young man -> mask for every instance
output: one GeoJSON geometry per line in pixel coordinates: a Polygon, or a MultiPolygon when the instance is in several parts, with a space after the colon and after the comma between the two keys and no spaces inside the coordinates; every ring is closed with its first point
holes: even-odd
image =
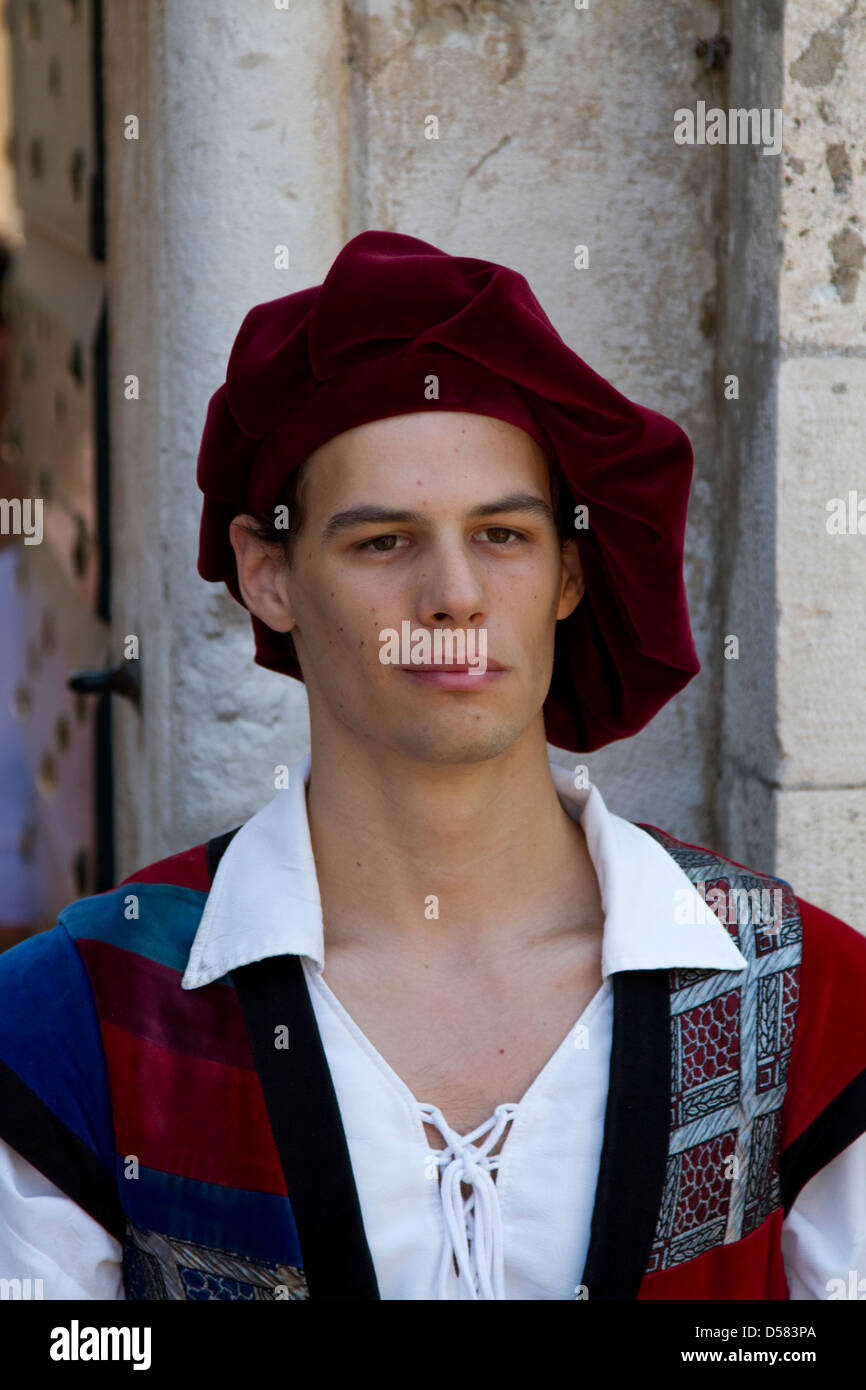
{"type": "Polygon", "coordinates": [[[395,234],[367,231],[346,245],[322,285],[254,308],[245,320],[209,412],[197,472],[205,498],[198,569],[250,609],[260,665],[305,680],[312,750],[246,825],[135,873],[114,891],[71,904],[55,929],[1,959],[0,1276],[42,1277],[46,1297],[178,1299],[817,1299],[849,1296],[850,1270],[866,1270],[866,939],[774,878],[610,813],[597,787],[548,759],[546,741],[580,755],[639,730],[698,671],[682,584],[682,544],[693,456],[686,435],[668,419],[628,401],[566,348],[520,275],[395,234]]]}

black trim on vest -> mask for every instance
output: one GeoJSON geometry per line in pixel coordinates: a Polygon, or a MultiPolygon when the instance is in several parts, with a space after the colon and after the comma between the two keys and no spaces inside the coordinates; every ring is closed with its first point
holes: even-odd
{"type": "Polygon", "coordinates": [[[670,1127],[670,976],[668,970],[614,972],[613,1033],[603,1141],[586,1264],[582,1278],[589,1302],[635,1300],[649,1261],[664,1190],[670,1127]]]}
{"type": "Polygon", "coordinates": [[[228,845],[234,836],[242,827],[238,826],[211,839],[206,844],[206,861],[209,878],[212,885],[219,862],[228,845]]]}
{"type": "Polygon", "coordinates": [[[231,975],[244,1016],[298,1234],[310,1299],[375,1300],[380,1297],[372,1259],[366,1239],[350,1158],[337,1100],[299,956],[283,954],[233,969],[231,975]],[[275,1030],[283,1025],[289,1029],[289,1047],[285,1050],[275,1047],[275,1030]]]}
{"type": "Polygon", "coordinates": [[[84,1141],[64,1124],[6,1063],[0,1060],[0,1112],[3,1116],[2,1137],[6,1142],[115,1238],[123,1241],[126,1219],[119,1197],[115,1175],[107,1170],[84,1141]]]}
{"type": "MultiPolygon", "coordinates": [[[[361,1216],[361,1211],[340,1110],[299,956],[272,957],[234,969],[231,974],[245,1021],[299,1236],[310,1298],[341,1300],[378,1300],[379,1290],[361,1216]],[[288,1026],[290,1046],[284,1050],[275,1048],[275,1029],[288,1026]]],[[[240,826],[211,839],[205,849],[211,882],[224,851],[240,826]]]]}
{"type": "MultiPolygon", "coordinates": [[[[271,958],[231,971],[247,1025],[299,1235],[311,1298],[378,1300],[380,1296],[363,1224],[340,1112],[299,957],[271,958]],[[289,1025],[290,1051],[274,1048],[275,1027],[289,1025]],[[303,1148],[294,1141],[299,1133],[304,1136],[303,1148]]],[[[647,1267],[662,1200],[668,1154],[670,1106],[670,976],[667,970],[614,972],[613,1033],[603,1143],[583,1280],[590,1301],[635,1300],[647,1267]]],[[[212,876],[235,829],[208,843],[208,866],[212,876]]]]}
{"type": "Polygon", "coordinates": [[[809,1180],[866,1131],[866,1069],[847,1085],[836,1097],[782,1153],[779,1162],[779,1175],[784,1211],[786,1216],[799,1193],[809,1180]]]}

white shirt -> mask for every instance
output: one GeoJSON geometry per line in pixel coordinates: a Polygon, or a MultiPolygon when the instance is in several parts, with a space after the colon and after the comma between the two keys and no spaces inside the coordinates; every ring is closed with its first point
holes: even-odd
{"type": "MultiPolygon", "coordinates": [[[[324,931],[305,798],[311,758],[308,753],[291,772],[290,783],[237,832],[221,859],[191,949],[181,987],[197,989],[252,961],[283,954],[300,955],[341,1114],[365,1229],[382,1300],[472,1299],[573,1300],[586,1260],[603,1134],[612,1038],[612,974],[619,970],[684,967],[735,970],[747,967],[729,934],[670,855],[647,833],[607,810],[597,786],[575,789],[570,772],[552,761],[549,768],[562,806],[583,827],[604,906],[601,987],[523,1096],[509,1098],[470,1136],[457,1135],[424,1096],[416,1098],[351,1018],[323,979],[324,931]],[[686,891],[699,900],[688,926],[672,919],[672,907],[686,891]],[[422,1127],[425,1119],[437,1124],[448,1146],[432,1150],[422,1127]],[[494,1160],[486,1153],[507,1128],[503,1149],[494,1160]],[[461,1198],[461,1181],[470,1183],[470,1198],[461,1198]]],[[[43,1280],[45,1298],[123,1299],[120,1243],[0,1140],[0,1271],[43,1280]]],[[[866,1136],[860,1137],[804,1186],[783,1224],[782,1251],[792,1299],[827,1298],[827,1281],[866,1267],[866,1136]]]]}

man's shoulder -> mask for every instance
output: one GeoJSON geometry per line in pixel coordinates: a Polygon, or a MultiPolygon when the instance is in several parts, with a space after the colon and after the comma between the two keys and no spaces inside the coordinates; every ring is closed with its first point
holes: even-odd
{"type": "Polygon", "coordinates": [[[37,934],[0,955],[0,987],[6,982],[21,987],[24,979],[50,972],[56,978],[78,976],[76,957],[86,965],[111,958],[117,966],[123,951],[182,971],[211,886],[212,872],[207,841],[144,865],[107,890],[73,900],[60,911],[55,928],[37,934]]]}
{"type": "Polygon", "coordinates": [[[727,904],[735,914],[739,912],[737,902],[750,895],[759,903],[764,888],[777,895],[778,916],[801,937],[803,961],[812,977],[833,975],[850,970],[862,988],[866,986],[866,931],[799,895],[794,884],[772,872],[736,861],[716,849],[683,840],[660,828],[646,823],[638,823],[639,828],[651,834],[675,859],[692,880],[706,891],[713,909],[727,898],[734,897],[736,901],[727,904]]]}
{"type": "Polygon", "coordinates": [[[783,884],[790,889],[791,885],[774,873],[735,861],[718,849],[684,840],[661,828],[644,822],[636,822],[638,828],[648,833],[683,865],[696,869],[706,865],[715,873],[728,871],[730,877],[737,878],[744,876],[783,884]]]}
{"type": "Polygon", "coordinates": [[[802,925],[804,961],[826,970],[832,968],[843,973],[851,972],[860,979],[861,989],[866,983],[866,932],[819,906],[799,896],[797,900],[802,925]]]}
{"type": "Polygon", "coordinates": [[[122,950],[177,970],[183,970],[210,890],[212,878],[207,841],[144,865],[117,883],[113,889],[76,900],[65,907],[58,916],[58,926],[66,931],[87,961],[113,958],[122,950]]]}
{"type": "Polygon", "coordinates": [[[861,1025],[866,1003],[866,934],[856,926],[796,893],[794,886],[779,876],[735,861],[706,847],[684,841],[654,827],[643,825],[675,859],[696,885],[701,884],[711,910],[726,924],[749,961],[748,979],[754,983],[759,1038],[767,1054],[765,1066],[775,1057],[786,1083],[781,1140],[787,1152],[784,1185],[789,1203],[809,1178],[866,1130],[866,1032],[861,1025]],[[770,927],[763,919],[765,889],[771,910],[770,927]]]}
{"type": "Polygon", "coordinates": [[[209,890],[211,879],[208,862],[208,840],[192,847],[155,861],[136,870],[118,883],[117,888],[129,883],[149,883],[178,886],[205,892],[209,890]]]}
{"type": "Polygon", "coordinates": [[[793,1035],[785,1113],[785,1142],[793,1146],[789,1167],[798,1175],[796,1189],[847,1146],[866,1132],[866,1033],[862,1022],[866,1006],[866,935],[837,916],[804,899],[798,898],[802,935],[796,1025],[793,1035]]]}

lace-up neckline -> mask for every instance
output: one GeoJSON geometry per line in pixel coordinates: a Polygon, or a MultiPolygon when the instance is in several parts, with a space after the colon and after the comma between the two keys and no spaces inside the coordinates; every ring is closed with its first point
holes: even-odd
{"type": "Polygon", "coordinates": [[[439,1168],[441,1199],[445,1229],[438,1279],[438,1299],[446,1299],[456,1260],[459,1298],[473,1300],[505,1300],[503,1237],[498,1195],[492,1173],[498,1167],[501,1155],[491,1156],[490,1151],[499,1140],[518,1109],[517,1103],[504,1103],[498,1106],[491,1117],[468,1134],[461,1136],[450,1127],[439,1109],[432,1104],[418,1103],[423,1120],[437,1128],[445,1141],[445,1149],[430,1151],[429,1160],[439,1168]],[[470,1187],[470,1195],[464,1199],[460,1184],[470,1187]]]}

